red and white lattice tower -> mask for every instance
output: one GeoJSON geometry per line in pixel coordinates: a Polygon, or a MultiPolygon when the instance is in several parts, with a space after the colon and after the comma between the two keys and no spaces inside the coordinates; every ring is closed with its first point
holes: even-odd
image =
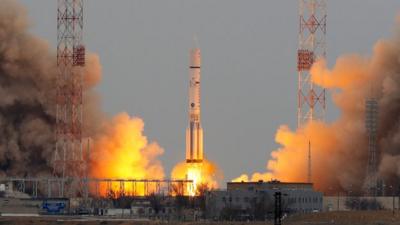
{"type": "MultiPolygon", "coordinates": [[[[56,146],[54,158],[54,174],[65,179],[76,178],[83,178],[85,170],[85,161],[83,157],[82,142],[82,107],[83,103],[82,94],[82,68],[85,64],[85,48],[82,41],[83,33],[83,0],[58,0],[57,27],[57,57],[58,75],[57,80],[56,119],[56,146]]],[[[63,182],[60,195],[64,197],[64,189],[66,184],[63,182]]]]}
{"type": "Polygon", "coordinates": [[[313,63],[317,59],[326,57],[326,23],[327,19],[326,0],[299,0],[299,32],[298,55],[298,62],[297,66],[298,72],[298,127],[301,127],[309,122],[316,120],[324,120],[326,108],[326,93],[325,89],[313,84],[311,79],[310,70],[313,63]]]}

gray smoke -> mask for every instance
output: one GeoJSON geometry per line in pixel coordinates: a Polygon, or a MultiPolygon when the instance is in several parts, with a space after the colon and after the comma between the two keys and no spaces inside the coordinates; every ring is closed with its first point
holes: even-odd
{"type": "Polygon", "coordinates": [[[54,100],[54,85],[56,76],[55,55],[50,53],[48,44],[27,32],[28,22],[25,10],[13,1],[6,0],[1,2],[0,13],[0,133],[0,168],[3,173],[12,176],[26,176],[50,171],[51,157],[54,146],[54,100]]]}
{"type": "MultiPolygon", "coordinates": [[[[57,75],[56,57],[55,50],[50,48],[46,42],[28,32],[29,24],[26,11],[22,6],[11,0],[2,0],[0,8],[0,171],[0,175],[17,176],[33,176],[50,174],[52,170],[52,161],[55,145],[55,83],[57,75]]],[[[85,105],[84,116],[86,120],[84,125],[85,135],[89,135],[97,129],[98,120],[103,116],[99,113],[97,95],[89,90],[100,80],[100,64],[97,56],[91,55],[87,60],[87,65],[84,72],[85,91],[83,99],[91,104],[85,105]]]]}

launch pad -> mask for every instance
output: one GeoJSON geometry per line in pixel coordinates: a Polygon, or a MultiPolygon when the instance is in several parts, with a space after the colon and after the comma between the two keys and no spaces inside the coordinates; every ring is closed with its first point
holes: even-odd
{"type": "Polygon", "coordinates": [[[157,195],[169,196],[174,195],[185,194],[184,190],[188,187],[192,186],[193,180],[151,179],[122,179],[100,178],[68,178],[48,177],[40,178],[32,177],[28,178],[10,177],[6,177],[4,178],[0,178],[0,185],[4,185],[2,189],[14,189],[20,195],[26,194],[24,197],[39,198],[55,198],[76,197],[89,198],[87,197],[98,198],[106,197],[110,198],[121,197],[131,197],[157,195]],[[66,191],[62,191],[62,187],[69,187],[74,185],[72,184],[81,184],[84,188],[80,191],[70,192],[66,191]]]}

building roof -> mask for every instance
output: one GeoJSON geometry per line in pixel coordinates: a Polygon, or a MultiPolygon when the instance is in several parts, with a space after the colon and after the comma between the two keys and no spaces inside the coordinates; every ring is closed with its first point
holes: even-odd
{"type": "Polygon", "coordinates": [[[274,180],[268,181],[258,180],[260,181],[255,181],[247,182],[243,181],[235,182],[227,182],[227,184],[273,184],[290,185],[313,185],[313,183],[303,182],[282,182],[278,180],[274,180]]]}

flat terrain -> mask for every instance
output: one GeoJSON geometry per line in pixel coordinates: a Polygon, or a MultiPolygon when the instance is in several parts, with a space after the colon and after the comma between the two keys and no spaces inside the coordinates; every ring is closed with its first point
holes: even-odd
{"type": "Polygon", "coordinates": [[[304,215],[294,216],[283,221],[283,224],[293,225],[298,224],[307,224],[320,225],[324,224],[341,225],[389,225],[400,224],[400,212],[396,212],[393,215],[392,211],[352,211],[350,212],[339,212],[317,213],[304,215]]]}
{"type": "MultiPolygon", "coordinates": [[[[243,225],[247,224],[258,225],[269,225],[274,223],[268,222],[171,222],[139,221],[124,219],[116,219],[94,218],[93,217],[87,218],[57,217],[0,217],[0,225],[50,225],[54,224],[61,225],[129,225],[152,225],[165,224],[188,225],[243,225]]],[[[339,212],[319,213],[297,216],[293,216],[284,220],[282,224],[293,225],[371,225],[392,225],[396,224],[400,225],[400,212],[396,212],[394,216],[391,211],[381,211],[377,212],[339,212]]]]}

